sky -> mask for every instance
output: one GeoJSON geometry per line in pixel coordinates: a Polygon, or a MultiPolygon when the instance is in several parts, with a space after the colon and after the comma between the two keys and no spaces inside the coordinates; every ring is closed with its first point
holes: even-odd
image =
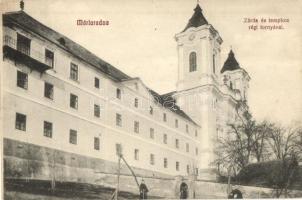
{"type": "MultiPolygon", "coordinates": [[[[166,93],[176,89],[178,62],[176,44],[174,37],[177,33],[181,32],[192,15],[197,2],[196,0],[90,0],[83,1],[76,0],[25,0],[25,12],[44,24],[65,35],[86,48],[104,60],[110,63],[127,74],[134,77],[140,77],[145,84],[159,93],[166,93]],[[77,19],[104,20],[109,20],[109,26],[76,26],[77,19]]],[[[302,120],[302,6],[302,0],[199,0],[199,3],[208,22],[213,25],[223,39],[221,55],[221,63],[224,63],[231,46],[241,67],[245,69],[251,77],[249,93],[249,105],[252,113],[256,120],[261,120],[265,119],[284,124],[302,120]],[[284,30],[248,30],[249,23],[244,23],[245,18],[254,19],[282,18],[289,19],[289,23],[283,23],[284,30]]],[[[10,11],[19,10],[19,0],[2,0],[1,8],[10,11]]]]}

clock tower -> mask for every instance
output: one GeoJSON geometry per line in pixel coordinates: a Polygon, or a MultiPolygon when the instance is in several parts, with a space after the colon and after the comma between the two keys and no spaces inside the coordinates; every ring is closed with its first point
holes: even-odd
{"type": "Polygon", "coordinates": [[[176,34],[175,38],[177,42],[178,60],[178,74],[177,91],[174,96],[179,106],[196,122],[201,126],[200,150],[201,149],[199,168],[201,178],[206,179],[216,179],[213,165],[212,164],[214,160],[214,149],[215,141],[217,138],[217,99],[219,98],[220,60],[220,45],[222,44],[222,40],[217,31],[206,19],[203,14],[201,7],[197,4],[194,10],[194,14],[190,19],[184,30],[177,34],[176,34]]]}

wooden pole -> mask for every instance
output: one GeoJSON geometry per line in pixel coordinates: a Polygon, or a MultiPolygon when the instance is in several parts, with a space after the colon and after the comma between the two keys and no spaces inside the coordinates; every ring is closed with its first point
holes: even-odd
{"type": "Polygon", "coordinates": [[[231,184],[230,186],[231,179],[230,170],[230,166],[228,169],[228,182],[227,191],[227,195],[228,197],[231,191],[231,184]]]}
{"type": "Polygon", "coordinates": [[[119,186],[120,171],[120,167],[121,155],[119,155],[118,158],[118,170],[117,179],[117,183],[115,195],[115,200],[118,200],[119,186]]]}

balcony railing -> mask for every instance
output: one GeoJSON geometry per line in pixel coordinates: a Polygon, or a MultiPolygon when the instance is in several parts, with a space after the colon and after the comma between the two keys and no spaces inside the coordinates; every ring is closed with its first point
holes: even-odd
{"type": "Polygon", "coordinates": [[[40,72],[43,72],[48,69],[52,68],[52,62],[47,59],[45,59],[45,55],[39,51],[36,50],[32,48],[31,49],[25,45],[21,44],[17,44],[17,43],[16,39],[12,38],[11,36],[5,35],[3,39],[4,39],[3,44],[3,48],[4,56],[27,65],[29,67],[40,72]]]}

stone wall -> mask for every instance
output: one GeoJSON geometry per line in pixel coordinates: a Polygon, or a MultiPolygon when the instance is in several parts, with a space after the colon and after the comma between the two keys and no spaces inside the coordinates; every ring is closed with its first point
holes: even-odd
{"type": "MultiPolygon", "coordinates": [[[[115,189],[117,181],[117,164],[112,162],[107,161],[100,159],[92,158],[35,145],[30,144],[9,139],[4,139],[4,174],[6,179],[49,180],[54,180],[57,182],[73,182],[93,184],[115,189]]],[[[180,194],[180,185],[185,182],[188,187],[188,192],[189,198],[226,198],[227,185],[219,183],[202,181],[203,180],[195,180],[195,177],[172,176],[138,168],[133,168],[140,184],[143,178],[148,188],[150,196],[155,196],[165,198],[179,198],[180,194]]],[[[138,188],[134,178],[125,164],[122,163],[120,181],[120,191],[130,192],[138,195],[138,188]]],[[[271,197],[272,193],[272,189],[266,188],[243,186],[235,186],[242,191],[245,198],[260,198],[271,197]]],[[[302,197],[302,191],[293,191],[291,197],[302,197]]]]}

